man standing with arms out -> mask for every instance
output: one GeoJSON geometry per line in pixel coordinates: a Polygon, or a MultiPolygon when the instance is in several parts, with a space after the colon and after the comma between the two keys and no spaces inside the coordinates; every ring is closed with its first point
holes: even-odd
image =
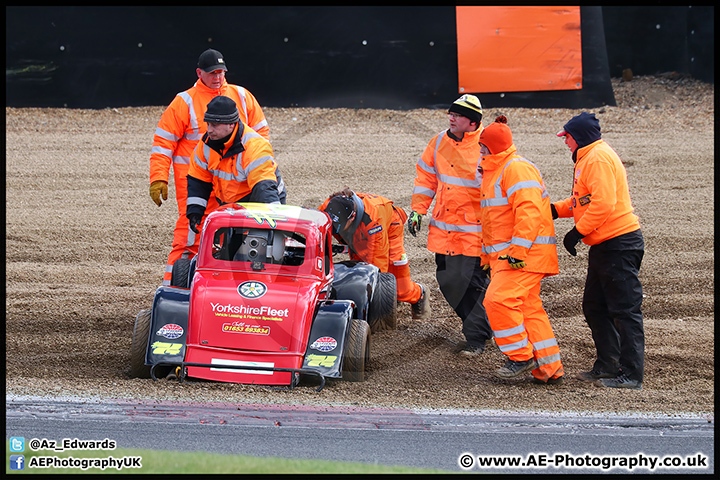
{"type": "Polygon", "coordinates": [[[641,389],[644,371],[644,332],[642,311],[642,287],[638,275],[644,253],[644,242],[638,218],[633,212],[625,168],[616,152],[601,139],[600,125],[594,114],[583,112],[570,120],[557,135],[563,137],[571,152],[575,164],[571,197],[553,204],[553,218],[573,216],[575,225],[565,236],[563,243],[570,254],[576,256],[576,244],[581,240],[590,246],[587,275],[582,303],[584,315],[592,333],[597,357],[592,369],[578,375],[582,380],[594,382],[601,387],[641,389]]]}
{"type": "Polygon", "coordinates": [[[190,230],[199,235],[209,198],[215,196],[219,205],[238,202],[277,203],[285,203],[286,194],[284,185],[269,142],[258,133],[241,122],[236,104],[229,97],[217,96],[208,105],[203,119],[207,124],[207,132],[196,146],[191,161],[187,178],[187,209],[186,214],[190,230]]]}
{"type": "Polygon", "coordinates": [[[434,199],[435,205],[429,225],[427,248],[435,253],[436,276],[441,292],[463,322],[462,331],[466,339],[462,353],[470,356],[483,353],[487,341],[493,335],[482,303],[489,280],[481,265],[481,223],[478,215],[480,203],[480,176],[477,169],[480,153],[478,138],[482,130],[482,109],[479,99],[472,95],[463,95],[452,104],[448,111],[449,129],[441,132],[431,140],[417,163],[412,200],[412,212],[408,221],[409,231],[414,237],[421,227],[422,218],[428,211],[434,199]]]}
{"type": "MultiPolygon", "coordinates": [[[[162,115],[155,132],[150,160],[150,196],[159,207],[168,197],[168,184],[170,167],[173,167],[178,214],[172,245],[164,275],[163,285],[170,285],[172,266],[176,260],[182,257],[188,258],[197,253],[199,238],[189,228],[185,214],[187,189],[186,180],[191,155],[196,145],[208,128],[203,120],[207,104],[214,98],[221,95],[231,98],[240,108],[240,121],[247,125],[269,140],[269,128],[262,110],[254,96],[245,88],[227,83],[225,79],[226,65],[221,53],[211,48],[200,54],[196,71],[198,79],[193,87],[177,95],[162,115]]],[[[218,206],[212,198],[210,211],[218,206]]]]}
{"type": "Polygon", "coordinates": [[[397,301],[411,303],[412,319],[427,319],[430,313],[429,294],[423,286],[412,281],[408,260],[404,247],[404,226],[408,216],[402,209],[395,207],[392,201],[382,196],[365,193],[357,193],[346,187],[343,191],[335,193],[321,205],[320,209],[328,213],[332,220],[335,237],[348,246],[351,260],[360,260],[377,266],[381,272],[390,272],[397,279],[397,301]]]}
{"type": "Polygon", "coordinates": [[[513,378],[532,370],[534,384],[562,384],[564,372],[558,345],[540,297],[541,281],[544,277],[558,274],[558,261],[555,235],[549,197],[540,173],[535,165],[518,154],[505,116],[500,116],[480,134],[482,181],[481,219],[483,226],[483,242],[482,251],[483,265],[489,267],[492,278],[485,297],[484,303],[497,346],[508,358],[504,366],[495,372],[495,376],[501,378],[513,378]]]}

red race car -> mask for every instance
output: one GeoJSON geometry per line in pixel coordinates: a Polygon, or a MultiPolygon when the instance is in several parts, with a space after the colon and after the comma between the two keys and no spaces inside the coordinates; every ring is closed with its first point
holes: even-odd
{"type": "Polygon", "coordinates": [[[132,339],[130,373],[132,377],[149,378],[163,377],[174,372],[181,381],[187,377],[216,381],[252,384],[294,386],[305,376],[318,378],[322,390],[326,377],[363,382],[370,357],[370,333],[379,329],[395,327],[397,303],[395,277],[370,264],[355,261],[333,262],[333,254],[344,247],[332,244],[332,223],[325,212],[295,206],[247,203],[225,205],[208,215],[202,230],[198,256],[191,259],[181,259],[174,264],[171,285],[157,288],[151,310],[141,310],[136,318],[132,339]]]}

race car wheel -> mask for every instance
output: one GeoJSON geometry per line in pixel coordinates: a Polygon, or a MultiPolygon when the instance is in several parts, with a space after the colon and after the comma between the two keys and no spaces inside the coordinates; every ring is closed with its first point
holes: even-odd
{"type": "Polygon", "coordinates": [[[191,259],[180,258],[173,263],[171,281],[170,285],[174,287],[189,288],[189,275],[191,264],[191,259]]]}
{"type": "Polygon", "coordinates": [[[370,358],[370,328],[367,322],[357,319],[352,319],[349,333],[345,349],[342,379],[353,382],[361,382],[365,380],[365,370],[370,358]]]}
{"type": "Polygon", "coordinates": [[[373,333],[382,330],[392,330],[396,328],[397,320],[397,282],[395,277],[392,273],[386,272],[381,272],[375,289],[371,301],[368,317],[368,322],[373,333]]]}
{"type": "MultiPolygon", "coordinates": [[[[130,375],[133,378],[151,378],[151,367],[145,364],[146,352],[150,331],[152,310],[148,309],[140,311],[136,317],[131,344],[130,375]]],[[[164,378],[171,371],[172,367],[165,366],[155,368],[155,374],[156,378],[164,378]]]]}
{"type": "Polygon", "coordinates": [[[150,378],[150,366],[145,365],[146,352],[150,328],[151,314],[151,309],[140,310],[136,317],[132,338],[131,348],[130,371],[130,376],[134,378],[150,378]]]}

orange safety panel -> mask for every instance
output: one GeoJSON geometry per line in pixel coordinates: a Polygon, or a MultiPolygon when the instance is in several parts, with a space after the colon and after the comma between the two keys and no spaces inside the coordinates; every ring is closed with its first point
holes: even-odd
{"type": "Polygon", "coordinates": [[[485,7],[477,6],[457,6],[456,10],[457,28],[459,93],[517,92],[530,91],[573,90],[582,88],[582,55],[580,6],[485,7]]]}

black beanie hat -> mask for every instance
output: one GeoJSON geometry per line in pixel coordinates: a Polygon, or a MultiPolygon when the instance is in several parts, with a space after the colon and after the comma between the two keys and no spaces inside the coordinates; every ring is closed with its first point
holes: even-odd
{"type": "Polygon", "coordinates": [[[482,107],[478,98],[473,95],[465,94],[456,100],[447,111],[459,114],[468,118],[473,122],[480,124],[482,117],[482,107]]]}
{"type": "Polygon", "coordinates": [[[331,218],[333,225],[333,229],[335,233],[340,233],[340,228],[344,226],[355,210],[355,206],[354,202],[351,198],[341,195],[337,195],[330,200],[324,210],[331,218]]]}
{"type": "Polygon", "coordinates": [[[211,100],[208,104],[204,119],[205,123],[231,124],[239,121],[239,112],[234,101],[228,97],[220,95],[211,100]]]}

